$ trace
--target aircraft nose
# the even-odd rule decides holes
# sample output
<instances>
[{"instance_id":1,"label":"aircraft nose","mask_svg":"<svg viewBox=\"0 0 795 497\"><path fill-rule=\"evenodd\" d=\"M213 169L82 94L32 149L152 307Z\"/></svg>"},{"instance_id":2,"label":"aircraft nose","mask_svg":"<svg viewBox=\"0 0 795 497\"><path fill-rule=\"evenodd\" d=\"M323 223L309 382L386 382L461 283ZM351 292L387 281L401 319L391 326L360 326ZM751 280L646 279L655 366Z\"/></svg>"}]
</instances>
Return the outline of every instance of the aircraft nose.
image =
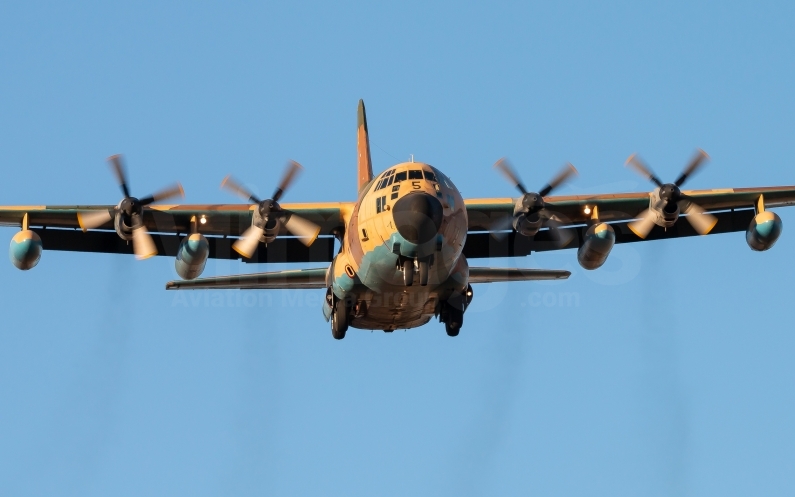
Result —
<instances>
[{"instance_id":1,"label":"aircraft nose","mask_svg":"<svg viewBox=\"0 0 795 497\"><path fill-rule=\"evenodd\" d=\"M436 197L423 193L411 193L398 200L392 208L393 216L399 234L408 241L415 244L422 244L434 239L440 228L443 220L443 207Z\"/></svg>"}]
</instances>

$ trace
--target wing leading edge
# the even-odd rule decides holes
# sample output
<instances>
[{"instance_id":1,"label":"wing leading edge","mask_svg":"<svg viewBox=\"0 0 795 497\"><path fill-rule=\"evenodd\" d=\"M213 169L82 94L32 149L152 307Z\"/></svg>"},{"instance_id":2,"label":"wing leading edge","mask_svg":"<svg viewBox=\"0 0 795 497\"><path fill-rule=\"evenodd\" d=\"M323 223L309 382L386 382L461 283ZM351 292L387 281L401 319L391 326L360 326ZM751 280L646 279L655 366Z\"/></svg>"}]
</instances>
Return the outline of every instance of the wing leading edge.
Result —
<instances>
[{"instance_id":1,"label":"wing leading edge","mask_svg":"<svg viewBox=\"0 0 795 497\"><path fill-rule=\"evenodd\" d=\"M601 220L606 222L632 220L649 207L649 193L638 193L560 196L548 197L544 199L549 209L559 215L564 224L572 225L588 223L591 219L590 214L594 207L598 208ZM760 196L764 195L766 207L777 207L795 205L795 186L775 186L771 187L715 189L709 190L688 190L681 192L693 199L708 212L733 209L752 209ZM512 215L516 199L510 198L465 199L470 231L489 231L499 220Z\"/></svg>"}]
</instances>

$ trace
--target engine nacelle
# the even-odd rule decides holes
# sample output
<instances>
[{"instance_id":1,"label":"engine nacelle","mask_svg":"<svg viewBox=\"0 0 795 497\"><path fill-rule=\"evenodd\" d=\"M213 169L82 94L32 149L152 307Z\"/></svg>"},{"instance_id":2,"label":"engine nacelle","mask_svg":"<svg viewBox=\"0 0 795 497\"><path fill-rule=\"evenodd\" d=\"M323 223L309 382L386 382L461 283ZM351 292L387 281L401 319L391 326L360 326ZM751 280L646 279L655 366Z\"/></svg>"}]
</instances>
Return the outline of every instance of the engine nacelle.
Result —
<instances>
[{"instance_id":1,"label":"engine nacelle","mask_svg":"<svg viewBox=\"0 0 795 497\"><path fill-rule=\"evenodd\" d=\"M253 214L252 225L259 226L263 226L264 230L263 236L261 237L261 241L266 244L274 241L279 233L281 227L281 223L275 215L271 215L267 217L267 221L263 218L258 209L254 209ZM278 208L278 204L274 205Z\"/></svg>"},{"instance_id":2,"label":"engine nacelle","mask_svg":"<svg viewBox=\"0 0 795 497\"><path fill-rule=\"evenodd\" d=\"M746 232L746 241L750 248L756 251L764 251L769 249L775 244L779 237L783 228L783 224L779 216L773 212L769 211L764 211L757 214L752 220Z\"/></svg>"},{"instance_id":3,"label":"engine nacelle","mask_svg":"<svg viewBox=\"0 0 795 497\"><path fill-rule=\"evenodd\" d=\"M182 279L189 280L196 278L201 275L205 267L209 252L209 244L207 240L203 235L194 233L183 239L180 244L175 262L175 269L177 273Z\"/></svg>"},{"instance_id":4,"label":"engine nacelle","mask_svg":"<svg viewBox=\"0 0 795 497\"><path fill-rule=\"evenodd\" d=\"M528 214L522 212L514 214L513 226L517 233L530 237L536 235L543 225L543 221L537 213L529 214Z\"/></svg>"},{"instance_id":5,"label":"engine nacelle","mask_svg":"<svg viewBox=\"0 0 795 497\"><path fill-rule=\"evenodd\" d=\"M30 230L23 230L14 235L10 243L9 254L10 260L14 266L21 270L28 270L36 266L40 259L42 251L42 243L40 237L34 232Z\"/></svg>"},{"instance_id":6,"label":"engine nacelle","mask_svg":"<svg viewBox=\"0 0 795 497\"><path fill-rule=\"evenodd\" d=\"M577 258L579 263L584 269L593 270L602 266L605 262L615 242L615 233L613 229L609 224L604 223L600 223L589 227L584 236L584 242L578 251Z\"/></svg>"},{"instance_id":7,"label":"engine nacelle","mask_svg":"<svg viewBox=\"0 0 795 497\"><path fill-rule=\"evenodd\" d=\"M119 237L123 240L128 241L132 241L132 226L125 220L122 212L117 211L114 217L114 228Z\"/></svg>"}]
</instances>

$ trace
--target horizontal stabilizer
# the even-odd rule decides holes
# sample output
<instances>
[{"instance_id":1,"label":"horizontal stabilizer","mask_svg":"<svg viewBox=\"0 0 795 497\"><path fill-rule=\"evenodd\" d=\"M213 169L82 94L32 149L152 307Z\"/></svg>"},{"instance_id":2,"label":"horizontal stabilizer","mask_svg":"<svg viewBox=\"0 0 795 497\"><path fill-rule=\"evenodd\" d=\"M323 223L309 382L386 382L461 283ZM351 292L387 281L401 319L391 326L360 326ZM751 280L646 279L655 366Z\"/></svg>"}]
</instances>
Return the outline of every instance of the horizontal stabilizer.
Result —
<instances>
[{"instance_id":1,"label":"horizontal stabilizer","mask_svg":"<svg viewBox=\"0 0 795 497\"><path fill-rule=\"evenodd\" d=\"M553 280L567 279L571 273L564 270L530 269L522 268L499 268L477 267L471 267L469 270L469 284L482 283L520 281Z\"/></svg>"},{"instance_id":2,"label":"horizontal stabilizer","mask_svg":"<svg viewBox=\"0 0 795 497\"><path fill-rule=\"evenodd\" d=\"M327 268L317 268L259 273L203 278L185 281L171 281L166 284L166 290L185 289L189 290L196 289L318 289L327 287L325 281Z\"/></svg>"}]
</instances>

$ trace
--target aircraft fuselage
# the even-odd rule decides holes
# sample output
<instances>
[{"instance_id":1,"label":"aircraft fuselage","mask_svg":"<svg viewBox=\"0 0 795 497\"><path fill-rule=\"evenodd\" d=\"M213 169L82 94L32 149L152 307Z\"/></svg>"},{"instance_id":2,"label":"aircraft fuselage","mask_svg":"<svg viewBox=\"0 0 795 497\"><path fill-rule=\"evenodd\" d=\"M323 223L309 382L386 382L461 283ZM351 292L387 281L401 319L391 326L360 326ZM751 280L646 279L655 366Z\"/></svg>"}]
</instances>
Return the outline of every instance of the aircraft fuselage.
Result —
<instances>
[{"instance_id":1,"label":"aircraft fuselage","mask_svg":"<svg viewBox=\"0 0 795 497\"><path fill-rule=\"evenodd\" d=\"M347 229L342 240L342 245L329 270L330 290L324 312L330 317L331 300L347 300L350 310L349 326L362 329L381 329L389 331L421 326L439 313L441 303L453 300L463 302L468 285L468 263L462 254L467 232L467 215L462 196L449 178L437 169L423 163L409 162L390 167L364 187L347 222Z\"/></svg>"}]
</instances>

